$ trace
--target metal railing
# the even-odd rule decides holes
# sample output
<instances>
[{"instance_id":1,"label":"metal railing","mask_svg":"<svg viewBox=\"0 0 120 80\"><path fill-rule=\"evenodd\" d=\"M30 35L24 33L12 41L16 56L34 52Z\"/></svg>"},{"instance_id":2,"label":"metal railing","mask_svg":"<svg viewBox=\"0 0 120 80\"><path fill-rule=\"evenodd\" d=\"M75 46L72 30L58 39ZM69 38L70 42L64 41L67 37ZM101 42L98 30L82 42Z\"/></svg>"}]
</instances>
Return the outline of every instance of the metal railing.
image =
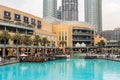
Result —
<instances>
[{"instance_id":1,"label":"metal railing","mask_svg":"<svg viewBox=\"0 0 120 80\"><path fill-rule=\"evenodd\" d=\"M14 27L21 28L25 29L34 30L35 27L29 24L22 23L14 21L15 22L6 20L0 20L0 24L2 25Z\"/></svg>"}]
</instances>

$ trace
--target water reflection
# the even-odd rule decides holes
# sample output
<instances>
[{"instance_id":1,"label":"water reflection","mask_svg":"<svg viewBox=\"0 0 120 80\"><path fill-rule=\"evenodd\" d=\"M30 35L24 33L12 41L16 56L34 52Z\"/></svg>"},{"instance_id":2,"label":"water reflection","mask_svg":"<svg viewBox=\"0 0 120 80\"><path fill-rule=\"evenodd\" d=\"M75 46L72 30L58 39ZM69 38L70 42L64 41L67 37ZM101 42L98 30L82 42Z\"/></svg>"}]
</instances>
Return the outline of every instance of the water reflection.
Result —
<instances>
[{"instance_id":1,"label":"water reflection","mask_svg":"<svg viewBox=\"0 0 120 80\"><path fill-rule=\"evenodd\" d=\"M0 68L0 80L119 80L120 74L120 62L116 62L107 60L102 60L92 59L94 60L86 59L72 59L68 60L60 60L47 62L41 63L19 63L10 65L2 66Z\"/></svg>"}]
</instances>

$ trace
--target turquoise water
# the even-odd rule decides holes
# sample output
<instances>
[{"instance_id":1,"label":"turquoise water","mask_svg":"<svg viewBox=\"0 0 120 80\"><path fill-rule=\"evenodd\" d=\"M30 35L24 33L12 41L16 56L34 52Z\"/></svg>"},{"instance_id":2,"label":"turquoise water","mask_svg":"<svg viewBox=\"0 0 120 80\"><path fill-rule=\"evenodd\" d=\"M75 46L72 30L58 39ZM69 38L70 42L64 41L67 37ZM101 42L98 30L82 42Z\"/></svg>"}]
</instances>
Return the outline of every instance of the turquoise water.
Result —
<instances>
[{"instance_id":1,"label":"turquoise water","mask_svg":"<svg viewBox=\"0 0 120 80\"><path fill-rule=\"evenodd\" d=\"M60 60L52 61L41 63L20 63L3 66L0 66L0 80L120 80L120 62L118 62L106 60L92 59L94 60L86 59L71 59L67 60Z\"/></svg>"}]
</instances>

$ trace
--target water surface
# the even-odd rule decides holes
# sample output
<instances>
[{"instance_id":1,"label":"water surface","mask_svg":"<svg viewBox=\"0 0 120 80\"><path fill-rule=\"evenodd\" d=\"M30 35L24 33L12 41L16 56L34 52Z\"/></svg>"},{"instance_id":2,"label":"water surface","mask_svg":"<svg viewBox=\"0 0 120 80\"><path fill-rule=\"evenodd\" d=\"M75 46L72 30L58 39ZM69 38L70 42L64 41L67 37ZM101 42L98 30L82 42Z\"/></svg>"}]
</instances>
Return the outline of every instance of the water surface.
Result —
<instances>
[{"instance_id":1,"label":"water surface","mask_svg":"<svg viewBox=\"0 0 120 80\"><path fill-rule=\"evenodd\" d=\"M67 60L59 60L46 62L40 63L18 63L4 66L0 66L0 80L120 80L120 62L111 61L107 60L91 59L69 59Z\"/></svg>"}]
</instances>

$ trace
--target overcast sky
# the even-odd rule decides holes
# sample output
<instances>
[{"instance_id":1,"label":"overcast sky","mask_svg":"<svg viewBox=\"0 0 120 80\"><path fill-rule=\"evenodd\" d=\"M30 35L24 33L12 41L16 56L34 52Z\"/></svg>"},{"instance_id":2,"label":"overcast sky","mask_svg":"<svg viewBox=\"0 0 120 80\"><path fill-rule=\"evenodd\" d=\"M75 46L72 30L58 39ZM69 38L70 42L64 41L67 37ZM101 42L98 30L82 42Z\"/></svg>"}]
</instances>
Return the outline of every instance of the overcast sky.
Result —
<instances>
[{"instance_id":1,"label":"overcast sky","mask_svg":"<svg viewBox=\"0 0 120 80\"><path fill-rule=\"evenodd\" d=\"M103 12L102 10L103 16L103 30L112 30L117 27L120 27L120 0L103 0ZM43 6L43 0L0 0L0 4L3 5L11 7L22 11L30 13L37 16L42 17L43 9L42 10ZM79 0L79 21L84 21L84 0ZM58 5L61 5L61 1L60 3L61 0L58 0Z\"/></svg>"}]
</instances>

